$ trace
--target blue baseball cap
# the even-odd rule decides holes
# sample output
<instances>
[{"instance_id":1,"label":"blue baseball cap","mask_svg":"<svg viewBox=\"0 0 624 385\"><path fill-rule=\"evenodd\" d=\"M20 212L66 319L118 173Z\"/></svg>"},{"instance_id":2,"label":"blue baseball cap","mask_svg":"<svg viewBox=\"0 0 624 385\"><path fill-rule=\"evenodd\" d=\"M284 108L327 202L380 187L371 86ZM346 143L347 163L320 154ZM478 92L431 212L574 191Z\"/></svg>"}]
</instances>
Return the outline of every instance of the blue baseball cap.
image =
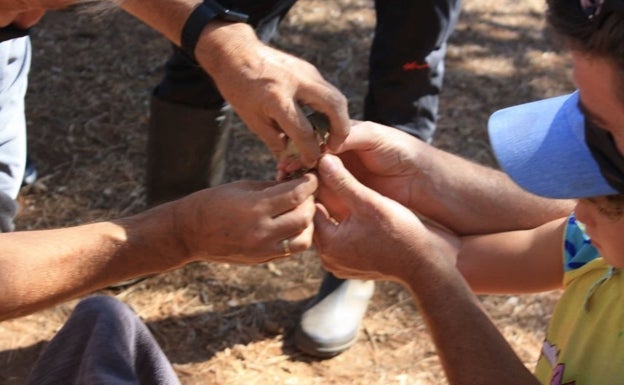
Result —
<instances>
[{"instance_id":1,"label":"blue baseball cap","mask_svg":"<svg viewBox=\"0 0 624 385\"><path fill-rule=\"evenodd\" d=\"M495 155L501 167L519 186L534 194L551 198L582 198L620 193L607 182L585 139L585 118L579 108L579 96L577 91L571 94L506 108L495 112L489 119L488 126L490 141Z\"/></svg>"}]
</instances>

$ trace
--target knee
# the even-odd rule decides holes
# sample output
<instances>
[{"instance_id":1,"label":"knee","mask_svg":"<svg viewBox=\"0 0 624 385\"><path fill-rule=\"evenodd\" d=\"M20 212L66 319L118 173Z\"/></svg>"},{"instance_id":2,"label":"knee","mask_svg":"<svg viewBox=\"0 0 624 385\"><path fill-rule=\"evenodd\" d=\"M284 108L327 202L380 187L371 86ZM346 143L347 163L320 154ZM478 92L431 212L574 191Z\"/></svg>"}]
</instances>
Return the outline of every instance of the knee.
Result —
<instances>
[{"instance_id":1,"label":"knee","mask_svg":"<svg viewBox=\"0 0 624 385\"><path fill-rule=\"evenodd\" d=\"M111 320L115 319L120 320L126 319L134 315L133 311L125 304L113 297L102 295L95 295L82 300L77 305L72 314L72 318L77 318L86 323L91 324L97 323L98 320L106 319Z\"/></svg>"}]
</instances>

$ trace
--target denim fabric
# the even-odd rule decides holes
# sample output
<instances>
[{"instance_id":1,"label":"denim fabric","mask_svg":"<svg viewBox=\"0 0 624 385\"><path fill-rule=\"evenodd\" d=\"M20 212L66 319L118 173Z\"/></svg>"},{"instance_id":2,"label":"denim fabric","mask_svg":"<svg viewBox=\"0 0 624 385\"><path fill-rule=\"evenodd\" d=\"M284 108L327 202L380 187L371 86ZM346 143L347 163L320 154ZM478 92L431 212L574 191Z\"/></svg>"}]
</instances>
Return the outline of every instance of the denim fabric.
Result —
<instances>
[{"instance_id":1,"label":"denim fabric","mask_svg":"<svg viewBox=\"0 0 624 385\"><path fill-rule=\"evenodd\" d=\"M29 36L0 42L0 191L12 198L16 198L22 182L26 160L26 126L24 97L26 92L31 58L31 49Z\"/></svg>"},{"instance_id":2,"label":"denim fabric","mask_svg":"<svg viewBox=\"0 0 624 385\"><path fill-rule=\"evenodd\" d=\"M94 385L179 385L180 383L171 365L147 327L128 306L112 297L102 296L93 296L80 302L62 328L46 347L32 369L26 383L28 385L64 385L71 384Z\"/></svg>"}]
</instances>

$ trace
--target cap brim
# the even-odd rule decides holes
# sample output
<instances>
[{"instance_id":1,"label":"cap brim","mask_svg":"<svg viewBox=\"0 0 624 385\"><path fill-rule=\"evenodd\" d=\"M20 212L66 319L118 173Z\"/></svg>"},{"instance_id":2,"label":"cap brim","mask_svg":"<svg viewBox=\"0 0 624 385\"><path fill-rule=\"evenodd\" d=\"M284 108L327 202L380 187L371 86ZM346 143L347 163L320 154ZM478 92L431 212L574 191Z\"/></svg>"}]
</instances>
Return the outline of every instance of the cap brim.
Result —
<instances>
[{"instance_id":1,"label":"cap brim","mask_svg":"<svg viewBox=\"0 0 624 385\"><path fill-rule=\"evenodd\" d=\"M528 191L541 196L553 198L584 198L618 193L603 177L585 142L584 125L584 117L578 106L578 91L571 94L516 106L497 111L490 117L488 125L490 140L495 155L502 169L520 186Z\"/></svg>"}]
</instances>

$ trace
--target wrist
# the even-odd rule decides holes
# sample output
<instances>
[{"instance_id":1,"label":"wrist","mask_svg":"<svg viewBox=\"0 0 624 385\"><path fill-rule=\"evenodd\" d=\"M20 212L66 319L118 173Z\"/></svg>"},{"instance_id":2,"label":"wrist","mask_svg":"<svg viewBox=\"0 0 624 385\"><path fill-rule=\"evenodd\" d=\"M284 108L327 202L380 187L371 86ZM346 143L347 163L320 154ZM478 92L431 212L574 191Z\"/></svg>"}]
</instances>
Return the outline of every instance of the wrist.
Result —
<instances>
[{"instance_id":1,"label":"wrist","mask_svg":"<svg viewBox=\"0 0 624 385\"><path fill-rule=\"evenodd\" d=\"M196 61L214 78L219 74L226 72L239 67L234 63L245 62L245 53L248 49L249 45L256 42L260 43L253 29L250 25L242 23L230 23L216 20L205 27L200 36L195 51Z\"/></svg>"},{"instance_id":2,"label":"wrist","mask_svg":"<svg viewBox=\"0 0 624 385\"><path fill-rule=\"evenodd\" d=\"M137 269L145 273L153 273L180 267L191 262L188 250L185 241L177 230L176 216L174 204L170 202L160 205L138 214L115 221L125 231L125 235L122 248L124 254L132 256L132 260L138 265Z\"/></svg>"},{"instance_id":3,"label":"wrist","mask_svg":"<svg viewBox=\"0 0 624 385\"><path fill-rule=\"evenodd\" d=\"M183 52L192 59L196 61L195 51L201 35L206 27L216 21L228 23L246 23L248 19L248 15L225 7L215 0L205 0L195 7L183 25L180 38L180 46Z\"/></svg>"}]
</instances>

